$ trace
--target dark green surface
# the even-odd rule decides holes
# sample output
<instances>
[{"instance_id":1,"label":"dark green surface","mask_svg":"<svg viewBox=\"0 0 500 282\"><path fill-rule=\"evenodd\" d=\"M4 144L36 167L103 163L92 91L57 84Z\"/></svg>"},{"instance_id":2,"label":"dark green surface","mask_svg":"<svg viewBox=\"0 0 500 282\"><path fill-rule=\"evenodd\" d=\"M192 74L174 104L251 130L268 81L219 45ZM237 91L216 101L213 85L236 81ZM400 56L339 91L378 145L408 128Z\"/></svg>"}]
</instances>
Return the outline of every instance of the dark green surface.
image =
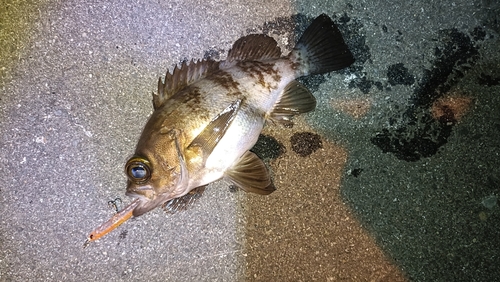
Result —
<instances>
[{"instance_id":1,"label":"dark green surface","mask_svg":"<svg viewBox=\"0 0 500 282\"><path fill-rule=\"evenodd\" d=\"M373 78L373 85L367 96L376 104L385 99L386 103L379 112L371 111L368 116L358 121L346 119L325 121L320 113L312 117L312 122L332 140L341 140L349 149L350 153L347 165L348 175L344 180L341 190L344 198L384 250L399 264L410 279L418 281L495 281L499 276L498 257L500 246L497 239L500 235L499 183L500 149L500 87L498 82L500 62L498 35L481 25L469 27L462 32L455 30L437 30L435 35L429 36L436 48L430 69L420 67L421 61L416 64L408 64L417 80L407 88L404 78L394 87L394 67L388 66L387 76ZM471 97L472 103L466 114L459 120L434 120L431 113L432 102L448 95ZM335 115L331 110L325 107L319 111ZM401 96L406 97L408 101L395 103ZM387 138L376 140L382 131ZM375 86L378 81L384 86L379 89ZM396 37L393 42L401 42Z\"/></svg>"}]
</instances>

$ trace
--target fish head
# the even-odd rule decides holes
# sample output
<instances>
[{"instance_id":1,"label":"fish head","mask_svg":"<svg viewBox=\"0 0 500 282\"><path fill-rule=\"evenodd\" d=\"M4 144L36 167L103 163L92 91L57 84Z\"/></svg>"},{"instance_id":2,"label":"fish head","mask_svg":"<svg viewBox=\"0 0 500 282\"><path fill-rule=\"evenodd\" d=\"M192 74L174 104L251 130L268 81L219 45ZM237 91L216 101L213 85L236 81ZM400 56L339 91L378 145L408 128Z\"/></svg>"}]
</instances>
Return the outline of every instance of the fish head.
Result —
<instances>
[{"instance_id":1,"label":"fish head","mask_svg":"<svg viewBox=\"0 0 500 282\"><path fill-rule=\"evenodd\" d=\"M187 179L188 181L186 164L179 146L179 141L175 132L171 132L168 134L161 134L156 136L154 144L147 144L147 146L143 146L139 143L136 153L133 157L128 160L125 166L125 171L128 178L127 195L140 198L141 200L138 206L133 211L133 216L139 216L174 198L181 196L188 190Z\"/></svg>"}]
</instances>

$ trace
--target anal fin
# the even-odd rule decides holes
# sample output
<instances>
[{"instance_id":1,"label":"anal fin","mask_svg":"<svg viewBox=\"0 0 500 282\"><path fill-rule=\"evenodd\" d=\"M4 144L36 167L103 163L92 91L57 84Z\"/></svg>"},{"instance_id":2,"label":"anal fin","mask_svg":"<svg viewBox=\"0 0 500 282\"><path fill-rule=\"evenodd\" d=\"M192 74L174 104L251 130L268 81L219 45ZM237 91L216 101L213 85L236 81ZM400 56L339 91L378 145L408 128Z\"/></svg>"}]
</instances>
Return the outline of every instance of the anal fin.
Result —
<instances>
[{"instance_id":1,"label":"anal fin","mask_svg":"<svg viewBox=\"0 0 500 282\"><path fill-rule=\"evenodd\" d=\"M247 151L239 160L235 165L226 171L225 178L235 185L247 192L249 192L266 195L271 193L276 190L270 178L269 173L264 163L254 153Z\"/></svg>"},{"instance_id":2,"label":"anal fin","mask_svg":"<svg viewBox=\"0 0 500 282\"><path fill-rule=\"evenodd\" d=\"M303 113L309 112L315 109L316 105L316 100L309 90L304 86L298 82L294 80L289 83L285 88L282 95L280 100L276 104L270 114L269 118L274 122L282 124L286 126L292 126L293 124L292 120L294 116Z\"/></svg>"}]
</instances>

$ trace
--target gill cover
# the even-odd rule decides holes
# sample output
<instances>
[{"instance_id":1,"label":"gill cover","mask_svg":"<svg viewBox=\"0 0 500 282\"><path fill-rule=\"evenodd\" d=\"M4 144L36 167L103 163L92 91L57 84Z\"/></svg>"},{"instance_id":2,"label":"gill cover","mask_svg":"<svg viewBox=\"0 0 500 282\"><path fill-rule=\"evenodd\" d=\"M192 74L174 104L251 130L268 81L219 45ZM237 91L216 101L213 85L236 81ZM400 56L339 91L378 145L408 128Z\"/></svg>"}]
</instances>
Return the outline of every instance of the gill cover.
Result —
<instances>
[{"instance_id":1,"label":"gill cover","mask_svg":"<svg viewBox=\"0 0 500 282\"><path fill-rule=\"evenodd\" d=\"M174 129L167 133L172 138L174 142L179 163L179 172L176 183L173 187L168 187L167 192L157 195L156 190L163 187L152 187L148 182L154 172L151 167L150 162L144 158L136 156L130 159L127 163L126 168L126 172L129 179L139 187L136 190L146 193L151 192L152 194L148 196L139 198L141 199L140 204L134 209L133 214L136 217L141 215L159 206L169 200L180 196L187 190L188 180L189 180L187 167L179 142L179 131Z\"/></svg>"}]
</instances>

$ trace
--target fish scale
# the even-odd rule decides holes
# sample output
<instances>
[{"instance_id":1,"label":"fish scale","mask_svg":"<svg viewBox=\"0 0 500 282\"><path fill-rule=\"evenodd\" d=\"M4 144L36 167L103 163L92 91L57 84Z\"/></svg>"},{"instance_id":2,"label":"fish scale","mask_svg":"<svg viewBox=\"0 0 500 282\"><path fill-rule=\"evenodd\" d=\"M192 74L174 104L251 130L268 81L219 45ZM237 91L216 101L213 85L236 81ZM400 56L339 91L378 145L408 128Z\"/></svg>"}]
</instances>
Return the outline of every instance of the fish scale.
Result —
<instances>
[{"instance_id":1,"label":"fish scale","mask_svg":"<svg viewBox=\"0 0 500 282\"><path fill-rule=\"evenodd\" d=\"M316 18L306 30L294 48L287 56L283 56L275 40L267 35L248 35L237 40L229 52L226 60L221 62L206 60L182 64L158 82L158 93L153 95L154 112L145 126L137 145L134 156L126 163L125 169L128 179L127 195L136 198L133 202L92 232L87 239L85 246L103 236L133 216L137 217L159 206L171 211L183 209L201 196L206 185L223 178L243 190L264 195L272 193L275 189L266 166L255 154L250 151L267 121L291 127L295 115L311 111L316 107L316 101L313 95L295 79L305 75L324 73L348 67L354 60L338 29L330 18L323 14Z\"/></svg>"}]
</instances>

